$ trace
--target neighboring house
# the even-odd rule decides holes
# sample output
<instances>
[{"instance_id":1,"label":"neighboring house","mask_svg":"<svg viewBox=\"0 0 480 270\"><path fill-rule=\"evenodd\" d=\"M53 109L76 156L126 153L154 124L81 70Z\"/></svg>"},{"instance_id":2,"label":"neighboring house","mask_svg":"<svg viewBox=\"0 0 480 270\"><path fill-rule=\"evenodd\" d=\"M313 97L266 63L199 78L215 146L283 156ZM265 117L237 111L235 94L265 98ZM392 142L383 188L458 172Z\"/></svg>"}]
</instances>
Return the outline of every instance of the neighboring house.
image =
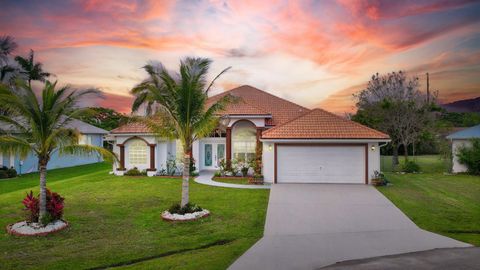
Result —
<instances>
[{"instance_id":1,"label":"neighboring house","mask_svg":"<svg viewBox=\"0 0 480 270\"><path fill-rule=\"evenodd\" d=\"M367 183L375 171L380 171L380 153L379 144L390 141L388 135L320 109L311 110L250 86L242 86L209 98L207 106L228 93L239 98L239 102L230 104L223 113L229 121L224 130L219 129L210 136L196 141L193 146L193 156L197 170L217 170L221 159L232 160L254 159L256 144L262 144L263 173L265 182L276 183ZM155 137L145 126L137 123L131 123L112 130L111 135L115 140L114 150L120 158L120 163L113 166L115 174L122 175L126 170L136 167L141 170L147 170L148 175L153 175L160 170L166 168L167 160L174 158L181 152L177 142Z\"/></svg>"},{"instance_id":2,"label":"neighboring house","mask_svg":"<svg viewBox=\"0 0 480 270\"><path fill-rule=\"evenodd\" d=\"M480 124L451 134L446 137L447 139L451 140L452 150L452 157L453 161L452 168L452 172L455 173L466 172L468 168L464 165L459 163L457 157L458 149L463 146L470 147L471 145L470 139L475 138L480 138Z\"/></svg>"},{"instance_id":3,"label":"neighboring house","mask_svg":"<svg viewBox=\"0 0 480 270\"><path fill-rule=\"evenodd\" d=\"M38 159L33 153L29 153L25 159L21 159L18 154L0 153L0 165L8 167L14 167L18 173L24 174L38 171ZM80 144L86 144L103 147L103 136L109 133L107 131L96 127L76 119L73 119L68 125L69 128L75 128L81 133L79 141ZM102 158L99 154L94 154L86 156L84 155L65 155L59 156L57 151L52 156L48 164L48 169L61 168L93 163L101 162ZM14 131L9 131L9 127L4 124L0 123L0 129L5 131L14 133Z\"/></svg>"}]
</instances>

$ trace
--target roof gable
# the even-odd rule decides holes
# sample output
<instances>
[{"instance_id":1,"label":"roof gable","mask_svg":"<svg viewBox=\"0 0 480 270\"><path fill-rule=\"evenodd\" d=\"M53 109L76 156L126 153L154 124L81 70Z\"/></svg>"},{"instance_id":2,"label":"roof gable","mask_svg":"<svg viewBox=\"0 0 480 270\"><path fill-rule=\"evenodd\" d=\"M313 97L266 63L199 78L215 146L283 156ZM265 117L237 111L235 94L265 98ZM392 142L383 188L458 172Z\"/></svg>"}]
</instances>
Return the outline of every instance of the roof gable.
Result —
<instances>
[{"instance_id":1,"label":"roof gable","mask_svg":"<svg viewBox=\"0 0 480 270\"><path fill-rule=\"evenodd\" d=\"M264 139L389 139L389 136L381 132L362 125L353 121L351 121L321 109L314 109L292 120L263 132L261 137Z\"/></svg>"},{"instance_id":2,"label":"roof gable","mask_svg":"<svg viewBox=\"0 0 480 270\"><path fill-rule=\"evenodd\" d=\"M207 108L219 99L228 94L239 98L240 102L229 104L223 113L231 115L271 114L272 118L267 120L267 125L277 125L288 121L301 115L311 110L294 103L248 85L245 85L238 87L211 97L207 101Z\"/></svg>"}]
</instances>

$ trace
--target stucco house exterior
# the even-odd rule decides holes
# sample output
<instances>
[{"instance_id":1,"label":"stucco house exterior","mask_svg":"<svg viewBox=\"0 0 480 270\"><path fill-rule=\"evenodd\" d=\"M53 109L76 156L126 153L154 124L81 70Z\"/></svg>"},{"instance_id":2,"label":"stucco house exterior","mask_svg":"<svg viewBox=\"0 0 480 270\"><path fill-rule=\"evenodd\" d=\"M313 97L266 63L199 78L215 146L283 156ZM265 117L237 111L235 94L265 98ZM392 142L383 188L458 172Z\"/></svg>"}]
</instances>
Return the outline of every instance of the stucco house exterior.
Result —
<instances>
[{"instance_id":1,"label":"stucco house exterior","mask_svg":"<svg viewBox=\"0 0 480 270\"><path fill-rule=\"evenodd\" d=\"M480 124L475 126L471 127L451 134L445 137L451 141L452 153L452 172L457 173L466 172L468 168L464 165L459 163L458 160L457 155L459 148L464 146L469 148L471 145L470 139L475 138L480 138Z\"/></svg>"},{"instance_id":2,"label":"stucco house exterior","mask_svg":"<svg viewBox=\"0 0 480 270\"><path fill-rule=\"evenodd\" d=\"M223 96L229 94L237 97L239 101L228 106L222 116L228 120L223 130L218 129L209 137L194 142L192 155L198 171L218 169L220 160L249 160L254 158L256 145L260 144L262 148L262 171L265 182L274 183L355 183L368 184L374 171L380 171L380 153L379 144L390 141L388 135L320 109L309 109L250 86L244 85L209 98L207 106ZM113 130L110 135L114 138L114 152L120 157L120 162L113 167L115 175L123 175L126 170L136 167L141 170L146 170L148 175L155 175L160 170L165 169L168 160L175 158L180 151L178 142L155 137L144 125L137 123L130 123Z\"/></svg>"},{"instance_id":3,"label":"stucco house exterior","mask_svg":"<svg viewBox=\"0 0 480 270\"><path fill-rule=\"evenodd\" d=\"M103 137L109 132L105 130L76 119L74 119L66 126L76 129L81 133L79 143L102 147L103 145ZM18 154L2 153L0 151L0 166L14 167L18 173L24 174L38 171L38 158L31 152L25 159L21 159ZM62 168L100 162L102 161L102 157L96 154L88 155L90 156L78 155L65 155L59 156L56 151L52 156L48 164L48 169ZM0 123L0 128L5 131L14 133L7 125Z\"/></svg>"}]
</instances>

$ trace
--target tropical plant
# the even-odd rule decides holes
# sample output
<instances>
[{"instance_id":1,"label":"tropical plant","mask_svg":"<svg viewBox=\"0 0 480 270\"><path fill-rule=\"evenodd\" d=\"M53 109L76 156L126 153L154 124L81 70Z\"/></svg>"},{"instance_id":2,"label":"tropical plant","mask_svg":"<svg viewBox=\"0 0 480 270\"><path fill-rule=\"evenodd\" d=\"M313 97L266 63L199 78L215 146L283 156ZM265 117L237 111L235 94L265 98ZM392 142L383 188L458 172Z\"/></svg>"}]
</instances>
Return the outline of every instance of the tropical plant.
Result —
<instances>
[{"instance_id":1,"label":"tropical plant","mask_svg":"<svg viewBox=\"0 0 480 270\"><path fill-rule=\"evenodd\" d=\"M11 36L6 35L4 36L0 36L0 82L9 82L15 77L14 74L18 71L15 67L11 65L9 57L18 46L17 44Z\"/></svg>"},{"instance_id":2,"label":"tropical plant","mask_svg":"<svg viewBox=\"0 0 480 270\"><path fill-rule=\"evenodd\" d=\"M132 107L132 111L137 111L142 105L146 106L147 117L143 121L157 136L179 140L181 144L183 153L183 173L181 206L185 206L189 201L189 172L193 142L198 139L207 136L218 126L220 118L218 114L232 98L228 94L207 106L208 93L216 80L230 68L225 69L221 72L207 85L207 74L212 60L205 58L188 58L181 60L179 73L170 72L160 63L148 63L144 68L149 77L130 91L135 97Z\"/></svg>"},{"instance_id":3,"label":"tropical plant","mask_svg":"<svg viewBox=\"0 0 480 270\"><path fill-rule=\"evenodd\" d=\"M40 218L39 213L39 199L33 195L33 191L29 192L22 202L27 212L27 222L38 222L42 220L46 220L41 223L48 223L51 221L59 220L63 217L64 201L65 199L56 192L51 192L48 188L46 191L46 201L47 215Z\"/></svg>"},{"instance_id":4,"label":"tropical plant","mask_svg":"<svg viewBox=\"0 0 480 270\"><path fill-rule=\"evenodd\" d=\"M42 63L37 62L37 64L34 60L34 51L30 50L28 57L24 58L25 57L17 56L15 57L15 61L20 65L21 69L19 73L25 76L25 78L27 81L29 86L31 86L31 82L32 80L36 81L45 82L46 80L51 74L47 72L43 71Z\"/></svg>"},{"instance_id":5,"label":"tropical plant","mask_svg":"<svg viewBox=\"0 0 480 270\"><path fill-rule=\"evenodd\" d=\"M38 157L38 168L40 176L40 183L39 216L41 221L47 212L46 199L46 182L47 166L53 154L58 153L59 155L72 154L89 155L94 153L102 155L107 160L112 161L116 160L115 154L101 147L79 144L79 132L68 125L73 118L85 113L85 109L78 107L78 103L81 98L90 94L97 94L98 90L72 91L67 87L56 89L56 83L46 82L38 98L31 87L23 81L17 80L15 87L8 87L0 84L0 108L5 111L5 115L0 115L0 122L9 130L0 130L0 152L17 153L24 159L30 152Z\"/></svg>"},{"instance_id":6,"label":"tropical plant","mask_svg":"<svg viewBox=\"0 0 480 270\"><path fill-rule=\"evenodd\" d=\"M7 63L8 61L8 57L18 46L13 37L6 35L2 36L0 36L0 61L4 63Z\"/></svg>"}]
</instances>

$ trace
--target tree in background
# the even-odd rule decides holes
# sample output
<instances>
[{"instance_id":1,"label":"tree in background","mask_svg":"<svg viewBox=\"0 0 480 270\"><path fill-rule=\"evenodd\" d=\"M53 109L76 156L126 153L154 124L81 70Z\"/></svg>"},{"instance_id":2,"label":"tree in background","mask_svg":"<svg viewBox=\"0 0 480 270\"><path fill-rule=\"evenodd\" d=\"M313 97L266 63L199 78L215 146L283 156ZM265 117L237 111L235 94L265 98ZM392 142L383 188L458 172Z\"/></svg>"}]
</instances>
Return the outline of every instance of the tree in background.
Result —
<instances>
[{"instance_id":1,"label":"tree in background","mask_svg":"<svg viewBox=\"0 0 480 270\"><path fill-rule=\"evenodd\" d=\"M70 121L84 113L86 109L78 107L79 100L86 95L98 93L94 90L78 91L70 91L67 86L56 90L56 83L46 82L40 96L36 96L30 85L18 79L14 88L0 84L0 108L7 113L0 116L0 122L2 127L11 127L15 132L7 130L0 130L0 152L17 153L23 158L32 152L38 159L38 168L40 176L40 184L39 219L43 224L48 223L48 219L46 206L47 194L46 181L47 167L52 155L57 151L60 155L67 154L81 154L88 155L94 153L101 154L107 161L117 159L113 153L101 147L79 144L79 132L75 129L69 128Z\"/></svg>"},{"instance_id":2,"label":"tree in background","mask_svg":"<svg viewBox=\"0 0 480 270\"><path fill-rule=\"evenodd\" d=\"M146 112L151 116L143 121L157 136L166 138L177 139L181 142L183 151L183 173L181 207L189 203L189 186L191 154L193 142L210 134L218 126L220 119L218 115L231 99L229 94L207 107L208 93L216 79L220 77L228 68L216 76L211 83L207 85L207 77L211 62L208 58L187 58L181 60L179 73L171 73L160 63L149 64L144 67L150 77L132 89L132 94L136 97L132 106L132 111L138 110L140 106L146 105Z\"/></svg>"},{"instance_id":3,"label":"tree in background","mask_svg":"<svg viewBox=\"0 0 480 270\"><path fill-rule=\"evenodd\" d=\"M394 167L399 164L398 159L398 147L404 146L405 158L408 159L408 146L417 141L421 135L431 127L435 116L433 112L435 107L435 98L431 98L427 102L427 96L420 91L418 78L409 78L403 71L389 73L384 75L375 74L368 83L366 88L359 93L354 95L356 101L357 113L352 116L352 120L382 131L390 135L393 152L392 163Z\"/></svg>"},{"instance_id":4,"label":"tree in background","mask_svg":"<svg viewBox=\"0 0 480 270\"><path fill-rule=\"evenodd\" d=\"M129 118L128 116L109 108L97 107L89 107L89 113L81 116L78 119L100 128L110 131L127 122Z\"/></svg>"},{"instance_id":5,"label":"tree in background","mask_svg":"<svg viewBox=\"0 0 480 270\"><path fill-rule=\"evenodd\" d=\"M27 58L25 58L21 56L17 56L15 57L15 61L20 65L21 69L19 73L23 75L28 83L29 86L31 86L31 81L36 81L45 82L48 77L52 75L51 74L43 70L42 63L36 62L34 60L34 51L30 49L30 52Z\"/></svg>"}]
</instances>

